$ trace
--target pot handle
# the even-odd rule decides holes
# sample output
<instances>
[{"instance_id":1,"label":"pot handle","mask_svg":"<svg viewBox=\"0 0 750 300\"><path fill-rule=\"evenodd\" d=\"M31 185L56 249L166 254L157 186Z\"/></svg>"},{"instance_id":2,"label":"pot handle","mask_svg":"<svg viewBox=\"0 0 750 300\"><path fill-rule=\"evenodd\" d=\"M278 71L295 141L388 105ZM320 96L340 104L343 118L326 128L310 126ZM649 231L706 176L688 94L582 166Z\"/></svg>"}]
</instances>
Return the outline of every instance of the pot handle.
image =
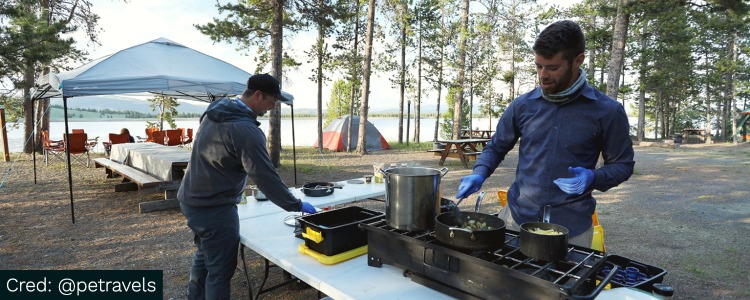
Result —
<instances>
[{"instance_id":1,"label":"pot handle","mask_svg":"<svg viewBox=\"0 0 750 300\"><path fill-rule=\"evenodd\" d=\"M479 212L480 206L486 193L487 192L483 191L481 192L480 192L476 201L475 206L474 212Z\"/></svg>"},{"instance_id":2,"label":"pot handle","mask_svg":"<svg viewBox=\"0 0 750 300\"><path fill-rule=\"evenodd\" d=\"M595 299L598 294L605 288L617 272L620 266L614 265L611 270L601 281L591 293L587 295L570 295L569 299L582 300L588 300Z\"/></svg>"},{"instance_id":3,"label":"pot handle","mask_svg":"<svg viewBox=\"0 0 750 300\"><path fill-rule=\"evenodd\" d=\"M463 231L468 233L471 234L473 233L473 230L459 227L449 227L448 230L451 231L455 230L459 231Z\"/></svg>"},{"instance_id":4,"label":"pot handle","mask_svg":"<svg viewBox=\"0 0 750 300\"><path fill-rule=\"evenodd\" d=\"M440 178L441 178L447 174L449 170L447 167L444 167L439 170L441 174L440 173Z\"/></svg>"}]
</instances>

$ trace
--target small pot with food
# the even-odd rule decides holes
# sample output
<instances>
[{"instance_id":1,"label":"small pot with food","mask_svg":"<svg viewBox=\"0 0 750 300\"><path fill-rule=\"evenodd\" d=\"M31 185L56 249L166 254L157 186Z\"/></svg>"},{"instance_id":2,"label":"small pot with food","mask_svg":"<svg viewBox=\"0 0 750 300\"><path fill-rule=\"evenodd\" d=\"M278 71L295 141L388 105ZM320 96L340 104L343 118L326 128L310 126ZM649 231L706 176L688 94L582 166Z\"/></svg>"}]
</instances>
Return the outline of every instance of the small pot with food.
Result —
<instances>
[{"instance_id":1,"label":"small pot with food","mask_svg":"<svg viewBox=\"0 0 750 300\"><path fill-rule=\"evenodd\" d=\"M525 255L537 259L547 261L555 261L563 259L567 256L568 246L568 236L569 232L567 228L557 224L541 222L528 222L520 225L520 250Z\"/></svg>"},{"instance_id":2,"label":"small pot with food","mask_svg":"<svg viewBox=\"0 0 750 300\"><path fill-rule=\"evenodd\" d=\"M490 248L496 248L502 246L505 241L505 222L501 219L492 215L476 212L485 193L481 193L477 201L475 212L467 212L461 211L454 207L448 211L440 214L435 217L435 234L437 239L442 243L454 248L461 250L480 250Z\"/></svg>"},{"instance_id":3,"label":"small pot with food","mask_svg":"<svg viewBox=\"0 0 750 300\"><path fill-rule=\"evenodd\" d=\"M460 219L457 219L454 211L451 211L437 215L435 225L435 233L437 238L440 242L462 250L480 250L495 247L500 247L505 241L505 222L501 219L491 215L477 212L460 212Z\"/></svg>"}]
</instances>

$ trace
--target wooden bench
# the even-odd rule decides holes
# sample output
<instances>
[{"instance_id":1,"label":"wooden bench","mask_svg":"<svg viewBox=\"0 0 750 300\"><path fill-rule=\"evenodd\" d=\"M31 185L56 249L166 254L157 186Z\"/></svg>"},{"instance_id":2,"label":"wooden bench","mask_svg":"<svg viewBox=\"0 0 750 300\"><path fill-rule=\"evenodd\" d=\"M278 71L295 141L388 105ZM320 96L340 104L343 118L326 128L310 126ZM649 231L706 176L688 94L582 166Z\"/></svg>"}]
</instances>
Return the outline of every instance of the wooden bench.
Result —
<instances>
[{"instance_id":1,"label":"wooden bench","mask_svg":"<svg viewBox=\"0 0 750 300\"><path fill-rule=\"evenodd\" d=\"M159 186L163 181L132 167L122 164L116 162L106 158L96 158L94 160L96 168L106 168L107 178L115 178L118 174L139 187L145 188Z\"/></svg>"},{"instance_id":2,"label":"wooden bench","mask_svg":"<svg viewBox=\"0 0 750 300\"><path fill-rule=\"evenodd\" d=\"M482 153L481 151L477 152L463 151L464 155L468 157L475 157L481 154ZM434 153L434 156L442 156L442 154L444 150L438 149L430 149L432 150L427 150L425 151ZM458 157L457 155L457 151L454 149L452 149L448 156L449 157Z\"/></svg>"},{"instance_id":3,"label":"wooden bench","mask_svg":"<svg viewBox=\"0 0 750 300\"><path fill-rule=\"evenodd\" d=\"M176 198L176 193L181 181L164 181L137 169L111 160L106 158L94 158L95 168L105 168L106 178L116 178L122 176L124 181L114 186L115 192L138 191L143 200L143 193L150 192L159 192L164 191L166 199L139 203L139 209L141 213L159 210L179 207L179 203Z\"/></svg>"}]
</instances>

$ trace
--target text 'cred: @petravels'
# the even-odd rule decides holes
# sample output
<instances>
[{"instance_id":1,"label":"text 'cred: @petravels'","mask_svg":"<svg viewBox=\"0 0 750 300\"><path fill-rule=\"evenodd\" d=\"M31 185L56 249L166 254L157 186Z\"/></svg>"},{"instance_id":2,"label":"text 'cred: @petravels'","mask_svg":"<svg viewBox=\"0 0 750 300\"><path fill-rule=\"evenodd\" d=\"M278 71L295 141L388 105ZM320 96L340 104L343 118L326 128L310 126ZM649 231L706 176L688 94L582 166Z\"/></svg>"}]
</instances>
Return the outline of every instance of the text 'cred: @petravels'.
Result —
<instances>
[{"instance_id":1,"label":"text 'cred: @petravels'","mask_svg":"<svg viewBox=\"0 0 750 300\"><path fill-rule=\"evenodd\" d=\"M0 299L137 299L163 299L163 271L159 270L0 270Z\"/></svg>"}]
</instances>

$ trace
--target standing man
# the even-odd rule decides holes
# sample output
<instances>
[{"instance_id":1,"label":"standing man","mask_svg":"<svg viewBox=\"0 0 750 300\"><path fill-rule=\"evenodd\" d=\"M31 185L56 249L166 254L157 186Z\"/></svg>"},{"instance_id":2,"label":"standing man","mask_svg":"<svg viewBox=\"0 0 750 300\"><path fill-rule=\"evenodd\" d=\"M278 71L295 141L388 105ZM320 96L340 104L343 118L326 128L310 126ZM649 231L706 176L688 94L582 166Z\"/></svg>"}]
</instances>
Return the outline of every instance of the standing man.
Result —
<instances>
[{"instance_id":1,"label":"standing man","mask_svg":"<svg viewBox=\"0 0 750 300\"><path fill-rule=\"evenodd\" d=\"M194 243L197 247L192 266L188 290L188 299L230 299L230 281L236 268L239 242L239 223L237 207L249 176L262 192L275 204L288 211L316 212L313 206L296 198L288 189L276 171L268 155L265 136L260 127L257 118L276 106L277 101L288 104L293 99L282 96L278 79L268 74L259 74L249 77L247 87L241 96L233 99L224 98L210 104L201 118L200 127L194 141L190 161L178 193L181 210L187 220L187 224L194 234Z\"/></svg>"},{"instance_id":2,"label":"standing man","mask_svg":"<svg viewBox=\"0 0 750 300\"><path fill-rule=\"evenodd\" d=\"M622 105L587 84L585 71L580 67L584 61L585 38L578 24L566 20L553 23L544 29L538 37L534 45L536 69L540 86L514 100L500 118L494 135L477 160L471 175L462 178L458 190L457 198L465 197L479 190L484 182L493 172L520 138L519 156L515 180L507 193L508 204L499 212L509 228L518 230L521 223L541 220L545 205L560 205L550 209L550 222L562 225L569 229L570 243L590 248L593 236L592 215L595 211L596 202L590 193L595 189L603 192L629 179L635 163L627 116ZM600 168L595 169L601 153L604 163Z\"/></svg>"}]
</instances>

